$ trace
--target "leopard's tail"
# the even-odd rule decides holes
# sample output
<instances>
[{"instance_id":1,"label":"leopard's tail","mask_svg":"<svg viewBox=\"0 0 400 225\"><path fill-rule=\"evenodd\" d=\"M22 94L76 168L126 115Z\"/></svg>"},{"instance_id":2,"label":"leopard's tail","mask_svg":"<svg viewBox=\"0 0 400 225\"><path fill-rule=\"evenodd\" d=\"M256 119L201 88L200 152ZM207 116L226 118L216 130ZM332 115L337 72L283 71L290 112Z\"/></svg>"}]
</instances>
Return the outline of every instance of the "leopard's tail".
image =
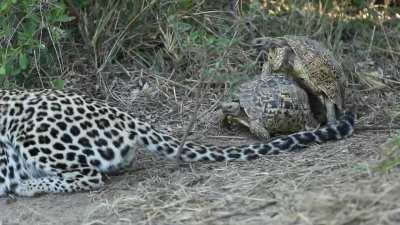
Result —
<instances>
[{"instance_id":1,"label":"leopard's tail","mask_svg":"<svg viewBox=\"0 0 400 225\"><path fill-rule=\"evenodd\" d=\"M219 146L205 145L187 141L183 145L181 149L180 156L182 161L220 161L239 160L246 161L253 160L265 155L278 154L282 152L287 152L306 147L312 144L321 143L332 140L339 140L351 136L354 129L354 125L355 115L350 112L346 112L339 121L324 126L312 131L304 131L291 134L286 137L277 139L264 143L236 146ZM170 159L176 159L180 143L177 139L151 128L144 134L139 133L139 138L142 144L149 150L162 155Z\"/></svg>"}]
</instances>

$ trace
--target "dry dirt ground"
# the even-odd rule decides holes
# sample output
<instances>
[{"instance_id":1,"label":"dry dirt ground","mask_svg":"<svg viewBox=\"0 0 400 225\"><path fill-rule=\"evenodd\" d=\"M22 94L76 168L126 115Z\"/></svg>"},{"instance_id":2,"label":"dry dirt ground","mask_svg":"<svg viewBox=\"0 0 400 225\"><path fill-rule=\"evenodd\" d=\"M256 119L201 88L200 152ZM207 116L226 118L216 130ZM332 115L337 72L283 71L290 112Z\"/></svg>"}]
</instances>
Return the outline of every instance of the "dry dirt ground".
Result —
<instances>
[{"instance_id":1,"label":"dry dirt ground","mask_svg":"<svg viewBox=\"0 0 400 225\"><path fill-rule=\"evenodd\" d=\"M0 225L73 224L144 224L148 225L207 224L245 224L249 225L276 224L290 225L295 224L347 224L400 224L400 176L398 172L384 173L376 169L382 150L382 145L396 130L380 130L378 131L358 131L349 139L310 147L302 151L267 157L251 162L207 163L195 163L178 167L175 162L167 161L146 153L139 153L137 164L131 170L110 178L105 188L96 192L61 195L45 195L34 198L0 199ZM226 145L256 142L244 133L235 134L219 132L211 132L212 136L201 135L200 140L212 144ZM183 119L178 116L170 116L168 121L157 122L156 127L167 128L170 121ZM178 131L184 132L185 125L179 126L175 123L172 133L181 136ZM159 117L163 117L162 112L151 109Z\"/></svg>"},{"instance_id":2,"label":"dry dirt ground","mask_svg":"<svg viewBox=\"0 0 400 225\"><path fill-rule=\"evenodd\" d=\"M134 169L121 175L112 177L104 189L97 192L62 195L46 195L35 198L0 199L0 224L5 225L30 224L198 224L396 224L400 223L399 201L400 197L400 183L396 174L385 175L375 172L374 167L378 156L379 146L389 137L387 132L363 132L355 134L351 139L311 147L305 151L260 159L254 162L211 163L207 164L196 163L178 168L175 164L146 154L140 156L138 163ZM211 141L216 144L230 144L233 142ZM246 143L245 139L234 144Z\"/></svg>"}]
</instances>

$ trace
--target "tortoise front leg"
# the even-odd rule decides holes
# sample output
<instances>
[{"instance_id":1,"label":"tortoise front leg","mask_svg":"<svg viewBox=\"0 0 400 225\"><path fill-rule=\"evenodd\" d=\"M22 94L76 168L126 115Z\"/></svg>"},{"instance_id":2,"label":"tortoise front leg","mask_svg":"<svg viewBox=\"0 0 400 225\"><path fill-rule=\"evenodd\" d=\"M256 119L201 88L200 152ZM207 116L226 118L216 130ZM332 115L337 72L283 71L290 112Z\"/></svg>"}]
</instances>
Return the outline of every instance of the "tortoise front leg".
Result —
<instances>
[{"instance_id":1,"label":"tortoise front leg","mask_svg":"<svg viewBox=\"0 0 400 225\"><path fill-rule=\"evenodd\" d=\"M250 132L256 136L257 137L263 140L269 140L271 137L269 132L264 126L262 122L258 120L253 120L249 122L249 128Z\"/></svg>"},{"instance_id":2,"label":"tortoise front leg","mask_svg":"<svg viewBox=\"0 0 400 225\"><path fill-rule=\"evenodd\" d=\"M266 78L266 77L271 75L272 73L272 66L268 61L264 63L262 69L261 78Z\"/></svg>"},{"instance_id":3,"label":"tortoise front leg","mask_svg":"<svg viewBox=\"0 0 400 225\"><path fill-rule=\"evenodd\" d=\"M311 111L305 115L305 120L304 127L306 131L311 131L316 130L320 128L321 124L320 122L316 120L311 112Z\"/></svg>"},{"instance_id":4,"label":"tortoise front leg","mask_svg":"<svg viewBox=\"0 0 400 225\"><path fill-rule=\"evenodd\" d=\"M268 140L271 138L268 130L264 127L262 122L260 120L256 120L246 121L242 119L236 118L232 118L232 120L248 128L250 132L258 138L264 140Z\"/></svg>"},{"instance_id":5,"label":"tortoise front leg","mask_svg":"<svg viewBox=\"0 0 400 225\"><path fill-rule=\"evenodd\" d=\"M334 123L336 121L335 104L332 102L326 99L325 99L324 103L326 108L327 118L327 122L330 123Z\"/></svg>"}]
</instances>

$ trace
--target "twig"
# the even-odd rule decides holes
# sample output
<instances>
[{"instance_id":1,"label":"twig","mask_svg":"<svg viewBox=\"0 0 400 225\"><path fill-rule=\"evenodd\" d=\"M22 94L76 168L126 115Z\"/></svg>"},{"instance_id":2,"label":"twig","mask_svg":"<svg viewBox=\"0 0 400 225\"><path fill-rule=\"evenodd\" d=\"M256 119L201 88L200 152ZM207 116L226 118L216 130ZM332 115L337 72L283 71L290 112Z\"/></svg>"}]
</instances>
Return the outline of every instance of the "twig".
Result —
<instances>
[{"instance_id":1,"label":"twig","mask_svg":"<svg viewBox=\"0 0 400 225\"><path fill-rule=\"evenodd\" d=\"M182 139L177 151L176 158L176 162L178 167L181 166L182 162L181 163L181 158L183 147L189 134L191 129L193 128L194 124L197 119L197 113L201 105L201 102L204 96L202 92L202 88L203 86L201 84L204 80L206 76L202 76L201 71L200 74L200 80L199 84L196 89L196 95L197 103L193 113L189 124ZM206 65L204 65L200 68L206 68ZM206 60L203 60L203 64L205 64Z\"/></svg>"},{"instance_id":2,"label":"twig","mask_svg":"<svg viewBox=\"0 0 400 225\"><path fill-rule=\"evenodd\" d=\"M226 95L228 91L228 88L226 86L226 82L225 84L224 92L221 96L210 108L209 106L209 109L203 112L199 115L198 119L201 119L202 118L210 112L217 108L218 107L220 103Z\"/></svg>"},{"instance_id":3,"label":"twig","mask_svg":"<svg viewBox=\"0 0 400 225\"><path fill-rule=\"evenodd\" d=\"M274 200L270 200L272 201L268 201L261 205L256 207L250 208L252 209L236 212L238 211L227 213L228 214L218 216L214 218L210 218L201 222L208 222L218 220L232 218L230 217L244 216L249 215L249 212L259 211L264 209L270 207L277 205L278 202Z\"/></svg>"},{"instance_id":4,"label":"twig","mask_svg":"<svg viewBox=\"0 0 400 225\"><path fill-rule=\"evenodd\" d=\"M230 14L236 19L237 19L240 17L239 8L238 10L239 1L237 0L229 0L229 6Z\"/></svg>"},{"instance_id":5,"label":"twig","mask_svg":"<svg viewBox=\"0 0 400 225\"><path fill-rule=\"evenodd\" d=\"M185 82L190 82L198 84L200 83L203 84L221 85L226 85L227 82L225 81L217 81L211 80L205 81L201 81L193 79L185 79Z\"/></svg>"},{"instance_id":6,"label":"twig","mask_svg":"<svg viewBox=\"0 0 400 225\"><path fill-rule=\"evenodd\" d=\"M247 137L235 136L207 136L207 138L222 139L231 139L244 140L248 139Z\"/></svg>"},{"instance_id":7,"label":"twig","mask_svg":"<svg viewBox=\"0 0 400 225\"><path fill-rule=\"evenodd\" d=\"M40 69L38 63L38 57L36 53L36 50L33 50L34 55L34 59L35 67L37 71L40 83L41 83L43 89L44 85L41 75ZM40 52L40 49L39 50Z\"/></svg>"},{"instance_id":8,"label":"twig","mask_svg":"<svg viewBox=\"0 0 400 225\"><path fill-rule=\"evenodd\" d=\"M197 118L197 111L199 110L200 106L200 101L199 101L192 115L192 116L191 120L187 128L180 144L177 151L176 158L176 162L179 168L179 165L180 167L182 163L181 158L183 147L189 134L191 129L192 129ZM199 86L198 91L199 92L200 92L199 89L201 89Z\"/></svg>"},{"instance_id":9,"label":"twig","mask_svg":"<svg viewBox=\"0 0 400 225\"><path fill-rule=\"evenodd\" d=\"M377 130L396 130L400 129L400 126L356 126L355 129L356 131L360 131Z\"/></svg>"},{"instance_id":10,"label":"twig","mask_svg":"<svg viewBox=\"0 0 400 225\"><path fill-rule=\"evenodd\" d=\"M394 53L395 52L390 44L390 42L387 35L383 25L382 21L379 21L379 25L380 25L384 35L385 39L386 42L388 47L389 47L389 53L394 61L395 59L396 61L396 56L395 58Z\"/></svg>"},{"instance_id":11,"label":"twig","mask_svg":"<svg viewBox=\"0 0 400 225\"><path fill-rule=\"evenodd\" d=\"M178 166L180 166L182 162L181 161L181 156L183 148L183 144L184 145L189 134L193 127L195 122L197 119L197 113L201 105L201 100L202 100L204 95L202 93L201 88L202 90L202 85L199 85L197 89L196 94L197 103L193 113L189 124L182 139L181 143L178 148L176 156L176 161ZM203 77L202 75L201 79L205 79Z\"/></svg>"},{"instance_id":12,"label":"twig","mask_svg":"<svg viewBox=\"0 0 400 225\"><path fill-rule=\"evenodd\" d=\"M158 75L149 73L150 74L146 74L146 75L151 77L160 79L167 82L175 85L176 86L181 87L188 90L191 90L191 88L187 86L180 83L176 82L172 80Z\"/></svg>"}]
</instances>

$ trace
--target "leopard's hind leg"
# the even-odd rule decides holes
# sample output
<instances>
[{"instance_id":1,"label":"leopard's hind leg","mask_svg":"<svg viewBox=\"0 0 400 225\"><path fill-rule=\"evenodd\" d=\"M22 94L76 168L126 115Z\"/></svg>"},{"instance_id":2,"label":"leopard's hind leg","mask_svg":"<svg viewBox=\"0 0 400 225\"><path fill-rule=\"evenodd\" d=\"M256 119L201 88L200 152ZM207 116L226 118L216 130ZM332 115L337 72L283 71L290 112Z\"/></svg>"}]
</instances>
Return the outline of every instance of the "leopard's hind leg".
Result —
<instances>
[{"instance_id":1,"label":"leopard's hind leg","mask_svg":"<svg viewBox=\"0 0 400 225\"><path fill-rule=\"evenodd\" d=\"M83 168L71 171L61 172L57 176L53 176L43 177L25 180L17 185L13 191L16 194L20 196L33 196L44 193L61 193L74 192L94 190L99 188L104 185L103 177L102 173L94 169L90 168Z\"/></svg>"},{"instance_id":2,"label":"leopard's hind leg","mask_svg":"<svg viewBox=\"0 0 400 225\"><path fill-rule=\"evenodd\" d=\"M23 164L21 160L20 153L18 149L8 141L0 138L0 197L3 197L9 194L12 188L16 186L20 182L25 179L29 179L29 174L27 174Z\"/></svg>"},{"instance_id":3,"label":"leopard's hind leg","mask_svg":"<svg viewBox=\"0 0 400 225\"><path fill-rule=\"evenodd\" d=\"M7 177L8 170L7 165L8 167L8 158L6 150L6 146L1 142L0 143L0 197L2 197L6 196L8 188L7 190L7 188L9 181ZM3 172L4 171L6 172Z\"/></svg>"}]
</instances>

